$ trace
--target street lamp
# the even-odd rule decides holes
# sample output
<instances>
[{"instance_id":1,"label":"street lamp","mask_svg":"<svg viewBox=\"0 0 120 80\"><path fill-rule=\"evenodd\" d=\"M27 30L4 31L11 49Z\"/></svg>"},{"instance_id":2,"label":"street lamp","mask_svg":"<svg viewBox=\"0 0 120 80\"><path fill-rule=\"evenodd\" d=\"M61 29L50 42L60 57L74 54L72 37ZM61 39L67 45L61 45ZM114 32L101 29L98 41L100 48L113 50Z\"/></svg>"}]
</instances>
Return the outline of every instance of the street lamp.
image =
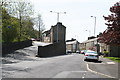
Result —
<instances>
[{"instance_id":1,"label":"street lamp","mask_svg":"<svg viewBox=\"0 0 120 80\"><path fill-rule=\"evenodd\" d=\"M90 31L91 30L86 30L84 31L89 31L89 35L88 37L90 37L91 32Z\"/></svg>"},{"instance_id":2,"label":"street lamp","mask_svg":"<svg viewBox=\"0 0 120 80\"><path fill-rule=\"evenodd\" d=\"M66 14L66 12L55 12L51 11L49 12L56 13L57 13L57 24L59 21L59 14ZM57 27L57 31L56 29L57 34L56 37L58 43L58 25Z\"/></svg>"},{"instance_id":3,"label":"street lamp","mask_svg":"<svg viewBox=\"0 0 120 80\"><path fill-rule=\"evenodd\" d=\"M59 22L59 14L66 14L66 12L57 12L51 11L49 12L56 13L57 13L57 22Z\"/></svg>"},{"instance_id":4,"label":"street lamp","mask_svg":"<svg viewBox=\"0 0 120 80\"><path fill-rule=\"evenodd\" d=\"M94 16L90 16L94 18L95 18L94 29L94 36L95 36L96 24L96 17Z\"/></svg>"}]
</instances>

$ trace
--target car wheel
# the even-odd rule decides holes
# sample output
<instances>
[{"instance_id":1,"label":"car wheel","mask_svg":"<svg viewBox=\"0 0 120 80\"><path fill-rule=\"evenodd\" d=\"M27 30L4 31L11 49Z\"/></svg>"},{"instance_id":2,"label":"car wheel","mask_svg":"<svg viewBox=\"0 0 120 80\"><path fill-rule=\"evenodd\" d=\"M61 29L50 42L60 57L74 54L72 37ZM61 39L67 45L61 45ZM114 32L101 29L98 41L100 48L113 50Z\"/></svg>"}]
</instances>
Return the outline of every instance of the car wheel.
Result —
<instances>
[{"instance_id":1,"label":"car wheel","mask_svg":"<svg viewBox=\"0 0 120 80\"><path fill-rule=\"evenodd\" d=\"M98 62L100 60L97 59L94 61Z\"/></svg>"},{"instance_id":2,"label":"car wheel","mask_svg":"<svg viewBox=\"0 0 120 80\"><path fill-rule=\"evenodd\" d=\"M99 61L99 58L96 60Z\"/></svg>"}]
</instances>

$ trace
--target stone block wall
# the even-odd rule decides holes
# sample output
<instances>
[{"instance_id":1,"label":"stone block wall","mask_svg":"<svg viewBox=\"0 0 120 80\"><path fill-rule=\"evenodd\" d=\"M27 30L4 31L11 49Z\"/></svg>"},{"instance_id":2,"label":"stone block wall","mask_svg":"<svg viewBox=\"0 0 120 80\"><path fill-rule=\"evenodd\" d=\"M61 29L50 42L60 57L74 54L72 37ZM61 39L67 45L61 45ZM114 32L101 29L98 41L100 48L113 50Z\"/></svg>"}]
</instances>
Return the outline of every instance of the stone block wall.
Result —
<instances>
[{"instance_id":1,"label":"stone block wall","mask_svg":"<svg viewBox=\"0 0 120 80\"><path fill-rule=\"evenodd\" d=\"M27 47L32 46L32 41L31 40L28 40L19 42L9 43L2 43L2 55L5 56L3 55L8 54L16 50L21 49Z\"/></svg>"},{"instance_id":2,"label":"stone block wall","mask_svg":"<svg viewBox=\"0 0 120 80\"><path fill-rule=\"evenodd\" d=\"M56 43L45 46L38 46L38 57L51 57L55 56L64 55L66 54L66 46L65 42L58 42L60 43Z\"/></svg>"}]
</instances>

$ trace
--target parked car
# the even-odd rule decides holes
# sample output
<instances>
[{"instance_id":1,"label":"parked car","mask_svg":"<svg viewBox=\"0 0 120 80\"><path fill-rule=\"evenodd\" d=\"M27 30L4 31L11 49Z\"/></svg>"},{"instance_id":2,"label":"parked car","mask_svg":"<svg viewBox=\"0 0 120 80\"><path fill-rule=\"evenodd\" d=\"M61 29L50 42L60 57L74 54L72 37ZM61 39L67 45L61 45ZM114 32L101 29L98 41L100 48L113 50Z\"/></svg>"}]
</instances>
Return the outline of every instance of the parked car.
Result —
<instances>
[{"instance_id":1,"label":"parked car","mask_svg":"<svg viewBox=\"0 0 120 80\"><path fill-rule=\"evenodd\" d=\"M87 50L84 56L84 60L97 60L98 61L99 60L99 56L97 52L96 51L88 50Z\"/></svg>"},{"instance_id":2,"label":"parked car","mask_svg":"<svg viewBox=\"0 0 120 80\"><path fill-rule=\"evenodd\" d=\"M36 41L36 39L32 38L29 40Z\"/></svg>"},{"instance_id":3,"label":"parked car","mask_svg":"<svg viewBox=\"0 0 120 80\"><path fill-rule=\"evenodd\" d=\"M80 50L77 50L76 53L80 54Z\"/></svg>"},{"instance_id":4,"label":"parked car","mask_svg":"<svg viewBox=\"0 0 120 80\"><path fill-rule=\"evenodd\" d=\"M88 50L81 50L80 53L82 54L86 54L84 53Z\"/></svg>"},{"instance_id":5,"label":"parked car","mask_svg":"<svg viewBox=\"0 0 120 80\"><path fill-rule=\"evenodd\" d=\"M70 50L66 50L66 54L71 54L73 52Z\"/></svg>"}]
</instances>

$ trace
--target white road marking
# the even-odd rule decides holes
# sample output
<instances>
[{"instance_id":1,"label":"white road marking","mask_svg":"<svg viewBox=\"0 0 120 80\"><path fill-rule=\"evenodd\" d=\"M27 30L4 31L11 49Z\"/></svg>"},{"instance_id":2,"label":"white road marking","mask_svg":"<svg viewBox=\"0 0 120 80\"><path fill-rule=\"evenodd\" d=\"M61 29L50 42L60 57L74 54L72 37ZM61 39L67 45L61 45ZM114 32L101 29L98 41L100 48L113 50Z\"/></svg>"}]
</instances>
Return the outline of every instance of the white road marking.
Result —
<instances>
[{"instance_id":1,"label":"white road marking","mask_svg":"<svg viewBox=\"0 0 120 80\"><path fill-rule=\"evenodd\" d=\"M88 64L107 64L105 63L91 63L85 62Z\"/></svg>"},{"instance_id":2,"label":"white road marking","mask_svg":"<svg viewBox=\"0 0 120 80\"><path fill-rule=\"evenodd\" d=\"M79 72L77 73L82 72L89 72L87 71L68 71L71 72Z\"/></svg>"},{"instance_id":3,"label":"white road marking","mask_svg":"<svg viewBox=\"0 0 120 80\"><path fill-rule=\"evenodd\" d=\"M73 72L74 74L74 72L77 73L75 72L80 73L87 72L89 71L64 71L60 73L59 73L55 76L52 78L66 78L69 74Z\"/></svg>"},{"instance_id":4,"label":"white road marking","mask_svg":"<svg viewBox=\"0 0 120 80\"><path fill-rule=\"evenodd\" d=\"M81 78L86 78L84 76Z\"/></svg>"},{"instance_id":5,"label":"white road marking","mask_svg":"<svg viewBox=\"0 0 120 80\"><path fill-rule=\"evenodd\" d=\"M111 76L98 72L94 71L90 69L88 63L87 66L88 71L90 71L97 74L108 77L109 78L116 78Z\"/></svg>"},{"instance_id":6,"label":"white road marking","mask_svg":"<svg viewBox=\"0 0 120 80\"><path fill-rule=\"evenodd\" d=\"M107 64L116 64L113 62L107 62Z\"/></svg>"},{"instance_id":7,"label":"white road marking","mask_svg":"<svg viewBox=\"0 0 120 80\"><path fill-rule=\"evenodd\" d=\"M85 78L86 73L85 75L84 73L82 78Z\"/></svg>"},{"instance_id":8,"label":"white road marking","mask_svg":"<svg viewBox=\"0 0 120 80\"><path fill-rule=\"evenodd\" d=\"M64 71L60 73L59 73L55 76L52 78L66 78L67 76L70 72L68 71Z\"/></svg>"}]
</instances>

